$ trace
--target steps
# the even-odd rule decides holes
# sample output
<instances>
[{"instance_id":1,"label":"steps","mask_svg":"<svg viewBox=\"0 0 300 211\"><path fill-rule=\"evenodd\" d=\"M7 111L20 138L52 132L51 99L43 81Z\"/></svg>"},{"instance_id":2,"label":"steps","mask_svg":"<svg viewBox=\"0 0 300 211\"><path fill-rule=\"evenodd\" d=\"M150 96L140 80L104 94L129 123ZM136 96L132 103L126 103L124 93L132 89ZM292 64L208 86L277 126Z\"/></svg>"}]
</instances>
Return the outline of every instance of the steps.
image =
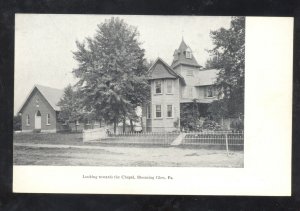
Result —
<instances>
[{"instance_id":1,"label":"steps","mask_svg":"<svg viewBox=\"0 0 300 211\"><path fill-rule=\"evenodd\" d=\"M180 133L178 137L170 144L173 146L177 146L181 144L183 139L184 139L184 138L186 134L184 133Z\"/></svg>"}]
</instances>

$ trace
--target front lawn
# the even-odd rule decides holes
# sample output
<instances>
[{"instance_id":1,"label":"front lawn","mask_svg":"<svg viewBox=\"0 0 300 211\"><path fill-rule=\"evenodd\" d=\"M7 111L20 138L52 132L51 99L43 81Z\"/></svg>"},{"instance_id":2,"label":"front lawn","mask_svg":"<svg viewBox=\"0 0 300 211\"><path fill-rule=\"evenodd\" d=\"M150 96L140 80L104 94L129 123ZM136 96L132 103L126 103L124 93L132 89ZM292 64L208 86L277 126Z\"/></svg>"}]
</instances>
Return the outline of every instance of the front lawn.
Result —
<instances>
[{"instance_id":1,"label":"front lawn","mask_svg":"<svg viewBox=\"0 0 300 211\"><path fill-rule=\"evenodd\" d=\"M43 144L56 144L75 145L81 145L83 144L82 139L82 133L15 133L14 136L14 143L24 143Z\"/></svg>"}]
</instances>

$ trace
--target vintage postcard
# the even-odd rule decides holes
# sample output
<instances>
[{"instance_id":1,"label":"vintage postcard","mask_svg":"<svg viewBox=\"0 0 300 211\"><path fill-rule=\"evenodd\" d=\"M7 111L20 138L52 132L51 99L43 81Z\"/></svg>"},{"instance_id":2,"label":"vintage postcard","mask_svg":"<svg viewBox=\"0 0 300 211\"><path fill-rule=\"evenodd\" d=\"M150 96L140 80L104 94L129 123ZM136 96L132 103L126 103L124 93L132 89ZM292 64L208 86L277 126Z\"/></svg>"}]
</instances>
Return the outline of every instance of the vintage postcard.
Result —
<instances>
[{"instance_id":1,"label":"vintage postcard","mask_svg":"<svg viewBox=\"0 0 300 211\"><path fill-rule=\"evenodd\" d=\"M276 195L285 196L291 194L291 156L293 19L285 17L201 16L97 15L15 14L15 55L13 192L42 193L156 194L187 195Z\"/></svg>"}]
</instances>

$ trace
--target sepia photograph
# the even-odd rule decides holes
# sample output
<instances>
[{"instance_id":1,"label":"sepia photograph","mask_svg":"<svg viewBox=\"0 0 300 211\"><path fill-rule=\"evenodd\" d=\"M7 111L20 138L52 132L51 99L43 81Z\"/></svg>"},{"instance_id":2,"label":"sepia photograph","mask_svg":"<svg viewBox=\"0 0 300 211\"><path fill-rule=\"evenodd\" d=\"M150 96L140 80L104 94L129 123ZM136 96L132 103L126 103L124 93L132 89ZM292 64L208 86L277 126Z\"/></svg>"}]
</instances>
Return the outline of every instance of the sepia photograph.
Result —
<instances>
[{"instance_id":1,"label":"sepia photograph","mask_svg":"<svg viewBox=\"0 0 300 211\"><path fill-rule=\"evenodd\" d=\"M244 168L244 94L245 72L245 17L197 16L135 16L113 15L61 15L39 14L16 14L15 31L15 74L14 109L14 160L14 165L71 166L161 167L219 167Z\"/></svg>"}]
</instances>

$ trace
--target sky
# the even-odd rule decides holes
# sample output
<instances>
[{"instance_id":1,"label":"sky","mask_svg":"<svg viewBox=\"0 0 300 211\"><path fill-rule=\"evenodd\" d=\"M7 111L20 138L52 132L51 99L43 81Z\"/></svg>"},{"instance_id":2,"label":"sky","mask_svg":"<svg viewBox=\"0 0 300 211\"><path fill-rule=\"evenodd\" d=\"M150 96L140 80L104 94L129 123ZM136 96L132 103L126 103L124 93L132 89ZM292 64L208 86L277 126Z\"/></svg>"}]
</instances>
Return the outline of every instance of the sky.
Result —
<instances>
[{"instance_id":1,"label":"sky","mask_svg":"<svg viewBox=\"0 0 300 211\"><path fill-rule=\"evenodd\" d=\"M170 65L172 61L174 50L179 47L182 38L191 49L196 59L200 65L204 66L209 56L206 50L213 48L212 41L209 35L210 31L219 29L220 27L229 28L231 17L213 16L142 16L130 15L126 16L120 15L72 15L42 14L17 14L15 20L15 69L14 78L15 82L14 93L14 114L16 114L36 84L62 89L69 84L74 84L76 80L71 71L77 67L77 63L73 56L73 52L77 50L75 42L77 40L81 42L87 37L94 37L97 29L97 25L114 16L122 18L129 25L136 26L140 34L139 40L142 44L141 47L145 49L145 55L146 59L155 61L158 56Z\"/></svg>"}]
</instances>

